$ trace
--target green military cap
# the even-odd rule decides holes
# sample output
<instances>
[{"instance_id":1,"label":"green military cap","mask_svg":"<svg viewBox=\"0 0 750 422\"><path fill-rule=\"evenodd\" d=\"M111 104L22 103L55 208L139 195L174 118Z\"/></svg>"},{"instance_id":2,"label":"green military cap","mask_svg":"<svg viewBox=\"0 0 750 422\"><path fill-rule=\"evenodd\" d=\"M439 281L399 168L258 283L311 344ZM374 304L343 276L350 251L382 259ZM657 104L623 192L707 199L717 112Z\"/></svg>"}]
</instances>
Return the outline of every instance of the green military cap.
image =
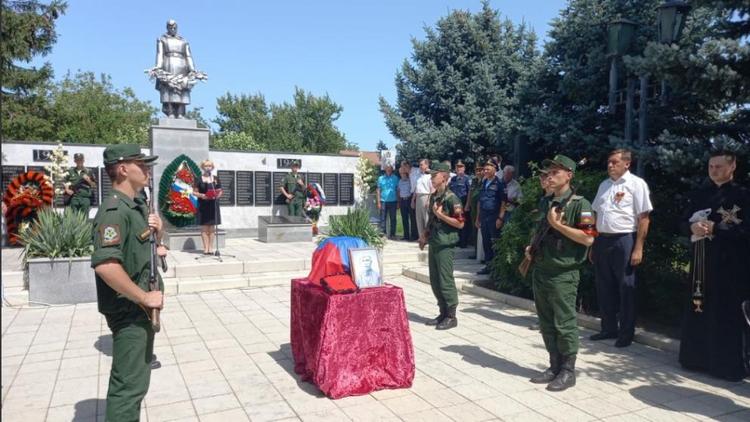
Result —
<instances>
[{"instance_id":1,"label":"green military cap","mask_svg":"<svg viewBox=\"0 0 750 422\"><path fill-rule=\"evenodd\" d=\"M450 167L448 164L444 163L436 163L432 165L431 174L439 173L440 172L450 172Z\"/></svg>"},{"instance_id":2,"label":"green military cap","mask_svg":"<svg viewBox=\"0 0 750 422\"><path fill-rule=\"evenodd\" d=\"M83 159L84 157L85 156L81 153L75 153L74 156L74 160Z\"/></svg>"},{"instance_id":3,"label":"green military cap","mask_svg":"<svg viewBox=\"0 0 750 422\"><path fill-rule=\"evenodd\" d=\"M103 153L103 161L105 165L113 164L124 161L143 161L146 163L153 163L159 156L148 156L142 153L139 146L134 144L116 144L107 147Z\"/></svg>"},{"instance_id":4,"label":"green military cap","mask_svg":"<svg viewBox=\"0 0 750 422\"><path fill-rule=\"evenodd\" d=\"M551 167L559 167L570 171L575 173L576 167L576 163L570 158L564 155L558 154L552 159L545 159L542 163L545 170L549 169Z\"/></svg>"}]
</instances>

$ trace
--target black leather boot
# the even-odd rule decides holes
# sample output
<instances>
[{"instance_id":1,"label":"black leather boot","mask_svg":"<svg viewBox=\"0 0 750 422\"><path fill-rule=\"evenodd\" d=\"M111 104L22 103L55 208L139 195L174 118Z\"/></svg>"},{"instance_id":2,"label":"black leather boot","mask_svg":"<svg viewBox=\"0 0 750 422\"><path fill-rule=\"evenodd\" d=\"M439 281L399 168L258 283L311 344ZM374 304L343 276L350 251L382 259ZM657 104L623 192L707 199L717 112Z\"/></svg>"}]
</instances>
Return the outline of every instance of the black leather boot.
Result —
<instances>
[{"instance_id":1,"label":"black leather boot","mask_svg":"<svg viewBox=\"0 0 750 422\"><path fill-rule=\"evenodd\" d=\"M440 307L440 311L438 316L425 322L425 325L430 326L436 326L446 317L447 313L447 311L445 307Z\"/></svg>"},{"instance_id":2,"label":"black leather boot","mask_svg":"<svg viewBox=\"0 0 750 422\"><path fill-rule=\"evenodd\" d=\"M455 306L448 308L446 317L436 326L436 329L441 330L445 330L453 328L457 326L456 310Z\"/></svg>"},{"instance_id":3,"label":"black leather boot","mask_svg":"<svg viewBox=\"0 0 750 422\"><path fill-rule=\"evenodd\" d=\"M530 382L538 384L547 384L553 381L560 371L561 360L561 356L557 353L549 353L549 359L550 367L544 371L539 375L530 379Z\"/></svg>"},{"instance_id":4,"label":"black leather boot","mask_svg":"<svg viewBox=\"0 0 750 422\"><path fill-rule=\"evenodd\" d=\"M576 384L575 373L575 369L576 355L571 355L567 356L563 356L562 359L561 369L559 373L551 383L545 388L549 391L563 391L575 385Z\"/></svg>"}]
</instances>

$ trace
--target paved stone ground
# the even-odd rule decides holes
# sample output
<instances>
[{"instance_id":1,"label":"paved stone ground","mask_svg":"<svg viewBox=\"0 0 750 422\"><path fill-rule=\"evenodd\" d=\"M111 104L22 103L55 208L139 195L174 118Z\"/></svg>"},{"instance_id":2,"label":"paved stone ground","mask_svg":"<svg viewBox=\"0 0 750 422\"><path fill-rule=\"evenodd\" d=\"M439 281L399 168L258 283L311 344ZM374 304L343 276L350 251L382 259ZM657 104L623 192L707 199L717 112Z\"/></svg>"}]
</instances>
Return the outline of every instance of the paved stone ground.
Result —
<instances>
[{"instance_id":1,"label":"paved stone ground","mask_svg":"<svg viewBox=\"0 0 750 422\"><path fill-rule=\"evenodd\" d=\"M545 353L539 334L527 328L535 321L534 315L478 297L462 295L458 328L441 333L421 323L435 311L429 286L398 276L390 281L405 288L418 371L412 389L380 391L364 396L330 400L293 374L289 336L289 286L209 292L169 297L163 316L163 332L157 335L156 353L163 367L153 372L151 388L143 406L142 420L152 422L172 420L188 421L351 420L459 421L466 422L487 420L642 421L697 420L750 421L750 383L726 383L679 369L675 355L635 344L626 350L615 349L611 344L582 341L577 387L556 395L526 380L544 365ZM111 361L111 337L94 304L32 309L2 308L2 421L103 421L108 374Z\"/></svg>"}]
</instances>

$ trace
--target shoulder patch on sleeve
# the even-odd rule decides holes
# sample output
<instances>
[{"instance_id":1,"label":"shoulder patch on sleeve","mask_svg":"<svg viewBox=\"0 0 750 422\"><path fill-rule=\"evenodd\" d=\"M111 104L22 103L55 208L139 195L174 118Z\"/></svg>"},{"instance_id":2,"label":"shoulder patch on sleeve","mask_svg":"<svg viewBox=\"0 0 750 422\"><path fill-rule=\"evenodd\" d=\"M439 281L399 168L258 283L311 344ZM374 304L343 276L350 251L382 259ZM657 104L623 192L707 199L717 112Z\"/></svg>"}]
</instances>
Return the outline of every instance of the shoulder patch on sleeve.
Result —
<instances>
[{"instance_id":1,"label":"shoulder patch on sleeve","mask_svg":"<svg viewBox=\"0 0 750 422\"><path fill-rule=\"evenodd\" d=\"M101 246L105 247L117 245L121 243L121 233L120 226L116 224L106 224L99 227L99 234L101 241Z\"/></svg>"}]
</instances>

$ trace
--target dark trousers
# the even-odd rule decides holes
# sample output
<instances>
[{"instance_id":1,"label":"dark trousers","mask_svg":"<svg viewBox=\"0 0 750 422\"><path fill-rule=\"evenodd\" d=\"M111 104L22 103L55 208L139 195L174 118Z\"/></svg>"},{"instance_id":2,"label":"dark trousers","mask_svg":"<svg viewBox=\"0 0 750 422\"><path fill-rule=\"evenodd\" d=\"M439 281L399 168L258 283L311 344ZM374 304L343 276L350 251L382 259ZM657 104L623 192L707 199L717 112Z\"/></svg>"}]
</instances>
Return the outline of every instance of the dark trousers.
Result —
<instances>
[{"instance_id":1,"label":"dark trousers","mask_svg":"<svg viewBox=\"0 0 750 422\"><path fill-rule=\"evenodd\" d=\"M403 238L407 240L411 239L412 234L410 228L413 227L416 231L416 225L411 226L411 217L412 213L411 206L411 196L406 198L400 198L399 203L401 219L402 219L403 234Z\"/></svg>"},{"instance_id":2,"label":"dark trousers","mask_svg":"<svg viewBox=\"0 0 750 422\"><path fill-rule=\"evenodd\" d=\"M382 232L387 234L390 236L395 236L396 228L396 221L397 201L385 202L381 201L380 218L380 228ZM390 230L386 233L386 220L389 219L389 226Z\"/></svg>"},{"instance_id":3,"label":"dark trousers","mask_svg":"<svg viewBox=\"0 0 750 422\"><path fill-rule=\"evenodd\" d=\"M465 248L469 244L471 240L472 228L473 224L469 215L465 215L464 227L459 232L459 241L457 246L461 248ZM466 203L466 198L459 198L462 205Z\"/></svg>"},{"instance_id":4,"label":"dark trousers","mask_svg":"<svg viewBox=\"0 0 750 422\"><path fill-rule=\"evenodd\" d=\"M496 227L496 222L499 214L499 210L481 210L480 215L480 226L485 260L488 264L494 256L493 244L495 239L499 237L499 231Z\"/></svg>"},{"instance_id":5,"label":"dark trousers","mask_svg":"<svg viewBox=\"0 0 750 422\"><path fill-rule=\"evenodd\" d=\"M629 263L635 240L635 232L615 235L601 235L596 238L593 247L593 257L596 280L597 297L601 316L601 331L611 333L619 333L620 338L632 340L635 327L635 286L636 282L635 269Z\"/></svg>"},{"instance_id":6,"label":"dark trousers","mask_svg":"<svg viewBox=\"0 0 750 422\"><path fill-rule=\"evenodd\" d=\"M413 240L417 240L419 237L417 222L416 213L416 209L413 207L411 207L411 200L409 201L410 209L410 218L411 234L410 239Z\"/></svg>"}]
</instances>

